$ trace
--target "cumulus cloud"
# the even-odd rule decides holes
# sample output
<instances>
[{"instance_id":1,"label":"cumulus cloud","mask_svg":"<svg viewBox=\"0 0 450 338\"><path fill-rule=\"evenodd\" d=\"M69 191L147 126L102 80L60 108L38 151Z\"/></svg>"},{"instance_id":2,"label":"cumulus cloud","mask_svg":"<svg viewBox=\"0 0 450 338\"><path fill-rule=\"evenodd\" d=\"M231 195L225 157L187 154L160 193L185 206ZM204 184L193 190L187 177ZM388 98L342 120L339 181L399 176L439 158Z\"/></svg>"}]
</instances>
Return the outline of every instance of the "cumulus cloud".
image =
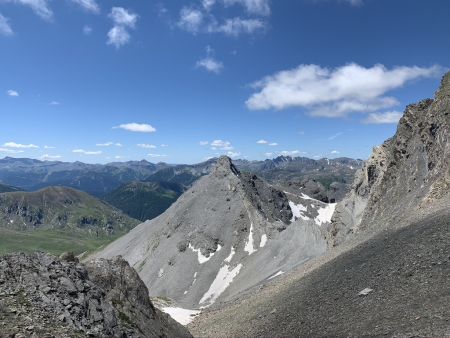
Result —
<instances>
[{"instance_id":1,"label":"cumulus cloud","mask_svg":"<svg viewBox=\"0 0 450 338\"><path fill-rule=\"evenodd\" d=\"M220 23L215 21L209 24L206 30L211 33L222 33L226 35L236 37L242 34L251 34L257 31L266 29L267 25L265 21L258 19L251 18L251 19L242 18L238 17L233 17L235 18L230 18Z\"/></svg>"},{"instance_id":2,"label":"cumulus cloud","mask_svg":"<svg viewBox=\"0 0 450 338\"><path fill-rule=\"evenodd\" d=\"M113 146L122 147L122 144L117 142L107 142L105 143L99 143L95 145L98 147L109 147Z\"/></svg>"},{"instance_id":3,"label":"cumulus cloud","mask_svg":"<svg viewBox=\"0 0 450 338\"><path fill-rule=\"evenodd\" d=\"M366 119L363 122L367 124L395 124L399 121L403 114L403 113L396 111L390 111L392 112L374 113L370 113Z\"/></svg>"},{"instance_id":4,"label":"cumulus cloud","mask_svg":"<svg viewBox=\"0 0 450 338\"><path fill-rule=\"evenodd\" d=\"M211 8L215 5L216 1L217 0L202 0L202 4L203 8L207 11L211 10Z\"/></svg>"},{"instance_id":5,"label":"cumulus cloud","mask_svg":"<svg viewBox=\"0 0 450 338\"><path fill-rule=\"evenodd\" d=\"M156 145L148 144L137 144L137 146L145 149L154 149L158 147Z\"/></svg>"},{"instance_id":6,"label":"cumulus cloud","mask_svg":"<svg viewBox=\"0 0 450 338\"><path fill-rule=\"evenodd\" d=\"M56 160L62 158L62 156L60 155L55 155L45 154L41 156L40 159L44 161L51 161Z\"/></svg>"},{"instance_id":7,"label":"cumulus cloud","mask_svg":"<svg viewBox=\"0 0 450 338\"><path fill-rule=\"evenodd\" d=\"M7 91L7 94L8 96L17 97L19 96L19 93L17 91L13 90L12 91L11 89Z\"/></svg>"},{"instance_id":8,"label":"cumulus cloud","mask_svg":"<svg viewBox=\"0 0 450 338\"><path fill-rule=\"evenodd\" d=\"M194 8L187 7L183 7L180 11L180 17L178 22L178 26L182 29L192 33L196 33L199 32L202 26L204 18L202 11Z\"/></svg>"},{"instance_id":9,"label":"cumulus cloud","mask_svg":"<svg viewBox=\"0 0 450 338\"><path fill-rule=\"evenodd\" d=\"M262 139L260 140L259 140L255 143L263 145L276 146L279 144L275 142L270 142L266 140Z\"/></svg>"},{"instance_id":10,"label":"cumulus cloud","mask_svg":"<svg viewBox=\"0 0 450 338\"><path fill-rule=\"evenodd\" d=\"M223 67L223 63L217 60L210 56L208 56L204 58L198 61L197 60L196 67L198 68L202 68L208 71L213 73L218 74L222 71Z\"/></svg>"},{"instance_id":11,"label":"cumulus cloud","mask_svg":"<svg viewBox=\"0 0 450 338\"><path fill-rule=\"evenodd\" d=\"M52 19L53 17L53 13L51 9L50 10L49 1L47 0L3 0L3 2L8 2L22 5L27 6L33 10L33 12L43 19L48 21Z\"/></svg>"},{"instance_id":12,"label":"cumulus cloud","mask_svg":"<svg viewBox=\"0 0 450 338\"><path fill-rule=\"evenodd\" d=\"M417 79L433 77L441 74L443 70L440 66L424 67L415 66L411 67L402 66L389 69L379 64L369 68L354 63L333 69L321 67L317 65L301 65L296 68L284 71L268 76L253 84L253 88L259 90L246 101L247 108L254 110L275 109L280 110L295 107L302 107L307 109L312 116L342 117L354 112L362 112L367 113L394 106L398 104L398 99L384 95L390 91L402 87L409 82Z\"/></svg>"},{"instance_id":13,"label":"cumulus cloud","mask_svg":"<svg viewBox=\"0 0 450 338\"><path fill-rule=\"evenodd\" d=\"M269 142L263 139L259 140L255 143L260 144L268 144Z\"/></svg>"},{"instance_id":14,"label":"cumulus cloud","mask_svg":"<svg viewBox=\"0 0 450 338\"><path fill-rule=\"evenodd\" d=\"M8 142L3 144L3 147L12 148L30 149L33 148L39 148L39 146L32 144L21 144L14 142Z\"/></svg>"},{"instance_id":15,"label":"cumulus cloud","mask_svg":"<svg viewBox=\"0 0 450 338\"><path fill-rule=\"evenodd\" d=\"M132 123L128 123L126 124L122 124L112 128L115 129L121 129L133 132L150 133L156 132L155 128L149 124Z\"/></svg>"},{"instance_id":16,"label":"cumulus cloud","mask_svg":"<svg viewBox=\"0 0 450 338\"><path fill-rule=\"evenodd\" d=\"M102 151L89 151L82 149L75 149L71 151L74 153L76 153L86 155L98 155L102 154Z\"/></svg>"},{"instance_id":17,"label":"cumulus cloud","mask_svg":"<svg viewBox=\"0 0 450 338\"><path fill-rule=\"evenodd\" d=\"M229 141L225 141L218 139L220 140L215 140L210 143L211 149L214 150L232 150L234 149L230 142Z\"/></svg>"},{"instance_id":18,"label":"cumulus cloud","mask_svg":"<svg viewBox=\"0 0 450 338\"><path fill-rule=\"evenodd\" d=\"M134 29L138 19L138 15L121 7L113 7L108 17L113 21L114 25L107 34L108 39L107 44L113 45L117 48L121 47L129 42L131 37L128 31L130 29Z\"/></svg>"},{"instance_id":19,"label":"cumulus cloud","mask_svg":"<svg viewBox=\"0 0 450 338\"><path fill-rule=\"evenodd\" d=\"M45 145L44 148L45 149L54 149L57 147Z\"/></svg>"},{"instance_id":20,"label":"cumulus cloud","mask_svg":"<svg viewBox=\"0 0 450 338\"><path fill-rule=\"evenodd\" d=\"M278 143L274 142L270 143L269 142L269 146L278 146Z\"/></svg>"},{"instance_id":21,"label":"cumulus cloud","mask_svg":"<svg viewBox=\"0 0 450 338\"><path fill-rule=\"evenodd\" d=\"M83 34L88 35L90 35L91 34L93 30L92 27L88 26L90 25L87 25L83 26Z\"/></svg>"},{"instance_id":22,"label":"cumulus cloud","mask_svg":"<svg viewBox=\"0 0 450 338\"><path fill-rule=\"evenodd\" d=\"M97 14L100 13L100 8L98 4L95 0L71 0L76 4L77 4L87 11L90 12Z\"/></svg>"},{"instance_id":23,"label":"cumulus cloud","mask_svg":"<svg viewBox=\"0 0 450 338\"><path fill-rule=\"evenodd\" d=\"M225 5L225 6L229 6L237 4L243 6L249 14L253 14L267 16L271 14L270 3L269 5L269 0L222 0Z\"/></svg>"},{"instance_id":24,"label":"cumulus cloud","mask_svg":"<svg viewBox=\"0 0 450 338\"><path fill-rule=\"evenodd\" d=\"M227 153L227 157L228 155L229 157L234 159L235 158L239 157L242 154L239 152L228 151Z\"/></svg>"},{"instance_id":25,"label":"cumulus cloud","mask_svg":"<svg viewBox=\"0 0 450 338\"><path fill-rule=\"evenodd\" d=\"M6 148L0 148L0 152L11 154L16 154L25 152L22 150L18 150Z\"/></svg>"},{"instance_id":26,"label":"cumulus cloud","mask_svg":"<svg viewBox=\"0 0 450 338\"><path fill-rule=\"evenodd\" d=\"M12 28L9 22L9 19L0 14L0 35L9 36L13 35L14 33Z\"/></svg>"},{"instance_id":27,"label":"cumulus cloud","mask_svg":"<svg viewBox=\"0 0 450 338\"><path fill-rule=\"evenodd\" d=\"M330 153L335 155L341 153L337 150L334 150L330 152Z\"/></svg>"}]
</instances>

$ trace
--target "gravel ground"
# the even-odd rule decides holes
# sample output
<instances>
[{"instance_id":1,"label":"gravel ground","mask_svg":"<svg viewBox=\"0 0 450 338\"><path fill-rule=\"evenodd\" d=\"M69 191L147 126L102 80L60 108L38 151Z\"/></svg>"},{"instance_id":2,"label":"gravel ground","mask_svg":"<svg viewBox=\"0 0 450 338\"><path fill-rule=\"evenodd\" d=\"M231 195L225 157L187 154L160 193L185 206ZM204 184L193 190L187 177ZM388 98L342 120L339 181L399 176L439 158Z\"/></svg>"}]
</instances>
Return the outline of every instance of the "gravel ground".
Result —
<instances>
[{"instance_id":1,"label":"gravel ground","mask_svg":"<svg viewBox=\"0 0 450 338\"><path fill-rule=\"evenodd\" d=\"M312 336L450 336L450 239L450 211L439 212L407 227L394 231L384 232L349 250L323 264L319 260L314 263L320 267L309 273L304 272L313 267L307 266L285 278L283 276L255 292L201 314L188 328L195 337L277 337ZM364 296L358 293L367 288L373 290Z\"/></svg>"}]
</instances>

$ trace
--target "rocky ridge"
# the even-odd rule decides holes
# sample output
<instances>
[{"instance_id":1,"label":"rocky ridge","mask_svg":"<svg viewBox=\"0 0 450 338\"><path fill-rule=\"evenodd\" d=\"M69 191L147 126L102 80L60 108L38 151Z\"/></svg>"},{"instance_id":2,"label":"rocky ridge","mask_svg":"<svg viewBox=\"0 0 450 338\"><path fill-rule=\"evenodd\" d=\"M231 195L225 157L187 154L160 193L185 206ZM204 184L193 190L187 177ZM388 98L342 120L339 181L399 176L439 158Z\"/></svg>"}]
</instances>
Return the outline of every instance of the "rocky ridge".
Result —
<instances>
[{"instance_id":1,"label":"rocky ridge","mask_svg":"<svg viewBox=\"0 0 450 338\"><path fill-rule=\"evenodd\" d=\"M120 256L111 261L99 260L83 265L70 253L60 259L44 253L28 254L11 254L0 257L0 336L17 337L82 337L90 336L101 337L190 337L188 331L169 317L153 307L149 299L147 289L134 270Z\"/></svg>"}]
</instances>

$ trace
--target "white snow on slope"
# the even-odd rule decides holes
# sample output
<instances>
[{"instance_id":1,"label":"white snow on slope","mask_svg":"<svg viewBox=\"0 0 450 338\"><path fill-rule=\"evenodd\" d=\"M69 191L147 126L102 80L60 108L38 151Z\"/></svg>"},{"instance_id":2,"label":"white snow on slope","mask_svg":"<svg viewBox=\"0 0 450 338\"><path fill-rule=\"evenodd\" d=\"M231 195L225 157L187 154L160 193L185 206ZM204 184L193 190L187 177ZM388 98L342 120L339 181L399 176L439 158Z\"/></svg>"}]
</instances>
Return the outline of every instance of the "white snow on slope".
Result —
<instances>
[{"instance_id":1,"label":"white snow on slope","mask_svg":"<svg viewBox=\"0 0 450 338\"><path fill-rule=\"evenodd\" d=\"M238 275L240 271L243 266L242 264L238 264L234 269L230 269L230 267L226 264L221 267L215 279L211 285L208 291L204 294L199 303L200 304L208 303L204 307L212 305L217 299L226 289L232 282L234 278Z\"/></svg>"},{"instance_id":2,"label":"white snow on slope","mask_svg":"<svg viewBox=\"0 0 450 338\"><path fill-rule=\"evenodd\" d=\"M281 275L285 273L284 272L280 270L281 271L279 271L275 274L271 276L268 278L269 280Z\"/></svg>"},{"instance_id":3,"label":"white snow on slope","mask_svg":"<svg viewBox=\"0 0 450 338\"><path fill-rule=\"evenodd\" d=\"M161 310L166 313L170 315L172 318L178 322L183 325L187 325L201 312L197 310L182 309L184 308L174 307L163 307Z\"/></svg>"},{"instance_id":4,"label":"white snow on slope","mask_svg":"<svg viewBox=\"0 0 450 338\"><path fill-rule=\"evenodd\" d=\"M320 226L322 224L331 222L331 219L334 212L335 211L336 203L330 203L332 204L328 204L324 207L317 210L318 211L318 215L315 219L316 224Z\"/></svg>"},{"instance_id":5,"label":"white snow on slope","mask_svg":"<svg viewBox=\"0 0 450 338\"><path fill-rule=\"evenodd\" d=\"M211 259L214 255L216 253L221 250L221 246L219 243L217 250L209 255L209 257L207 257L202 254L200 249L195 249L189 242L189 247L192 251L197 253L198 255L198 260L201 265Z\"/></svg>"},{"instance_id":6,"label":"white snow on slope","mask_svg":"<svg viewBox=\"0 0 450 338\"><path fill-rule=\"evenodd\" d=\"M304 205L300 204L296 204L290 201L289 200L289 205L291 209L293 216L291 220L291 222L293 222L297 219L295 218L301 218L304 220L308 220L311 218L307 218L309 217L303 215L302 212L306 212L307 210L307 209Z\"/></svg>"},{"instance_id":7,"label":"white snow on slope","mask_svg":"<svg viewBox=\"0 0 450 338\"><path fill-rule=\"evenodd\" d=\"M226 257L224 261L229 263L229 261L230 263L235 253L235 251L234 247L231 247L231 251L229 256L227 258Z\"/></svg>"},{"instance_id":8,"label":"white snow on slope","mask_svg":"<svg viewBox=\"0 0 450 338\"><path fill-rule=\"evenodd\" d=\"M316 200L307 195L303 193L301 193L301 198L305 199L306 200Z\"/></svg>"},{"instance_id":9,"label":"white snow on slope","mask_svg":"<svg viewBox=\"0 0 450 338\"><path fill-rule=\"evenodd\" d=\"M257 249L255 249L253 235L253 224L251 221L251 228L250 226L249 236L248 240L245 245L244 250L250 254L248 255L250 255L257 251Z\"/></svg>"},{"instance_id":10,"label":"white snow on slope","mask_svg":"<svg viewBox=\"0 0 450 338\"><path fill-rule=\"evenodd\" d=\"M267 236L268 235L264 234L261 236L260 247L260 248L264 247L267 242Z\"/></svg>"}]
</instances>

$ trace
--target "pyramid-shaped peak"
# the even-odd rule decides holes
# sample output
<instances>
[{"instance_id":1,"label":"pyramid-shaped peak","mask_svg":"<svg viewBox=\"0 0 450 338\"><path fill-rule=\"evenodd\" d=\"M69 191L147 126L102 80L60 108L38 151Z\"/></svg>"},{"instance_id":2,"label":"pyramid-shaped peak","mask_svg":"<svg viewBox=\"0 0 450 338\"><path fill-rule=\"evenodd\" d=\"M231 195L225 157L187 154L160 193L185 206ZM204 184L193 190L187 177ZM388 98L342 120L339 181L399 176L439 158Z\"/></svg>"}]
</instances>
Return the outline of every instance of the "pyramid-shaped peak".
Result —
<instances>
[{"instance_id":1,"label":"pyramid-shaped peak","mask_svg":"<svg viewBox=\"0 0 450 338\"><path fill-rule=\"evenodd\" d=\"M217 161L214 170L214 174L218 175L225 176L231 173L235 175L239 175L239 171L234 165L230 157L226 156L221 156Z\"/></svg>"}]
</instances>

